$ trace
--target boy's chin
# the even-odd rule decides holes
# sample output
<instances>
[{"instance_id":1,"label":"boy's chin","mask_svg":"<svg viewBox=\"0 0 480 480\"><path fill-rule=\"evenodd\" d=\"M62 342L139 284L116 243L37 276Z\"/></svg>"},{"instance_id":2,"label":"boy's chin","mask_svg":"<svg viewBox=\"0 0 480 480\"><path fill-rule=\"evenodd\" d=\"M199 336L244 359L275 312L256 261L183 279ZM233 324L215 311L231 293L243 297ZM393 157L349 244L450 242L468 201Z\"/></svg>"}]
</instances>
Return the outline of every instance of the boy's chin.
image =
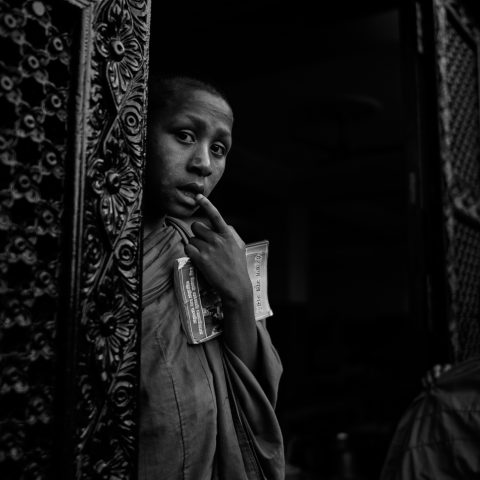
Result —
<instances>
[{"instance_id":1,"label":"boy's chin","mask_svg":"<svg viewBox=\"0 0 480 480\"><path fill-rule=\"evenodd\" d=\"M197 206L191 208L186 206L174 205L176 206L171 206L171 208L166 209L166 215L169 216L183 220L187 220L197 211L199 207Z\"/></svg>"}]
</instances>

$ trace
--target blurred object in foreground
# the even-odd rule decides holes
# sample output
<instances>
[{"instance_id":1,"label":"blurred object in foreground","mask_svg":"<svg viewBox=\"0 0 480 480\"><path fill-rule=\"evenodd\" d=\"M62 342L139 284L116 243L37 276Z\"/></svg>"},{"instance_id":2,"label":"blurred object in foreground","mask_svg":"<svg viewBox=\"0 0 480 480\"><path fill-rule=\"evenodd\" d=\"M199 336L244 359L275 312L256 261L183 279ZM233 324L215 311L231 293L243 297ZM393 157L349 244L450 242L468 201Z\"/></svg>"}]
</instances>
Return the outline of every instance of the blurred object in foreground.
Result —
<instances>
[{"instance_id":1,"label":"blurred object in foreground","mask_svg":"<svg viewBox=\"0 0 480 480\"><path fill-rule=\"evenodd\" d=\"M421 393L412 403L399 422L382 471L380 480L408 480L419 478L427 480L451 480L480 478L480 458L478 454L478 445L480 445L480 357L476 357L453 366L439 376L431 388Z\"/></svg>"}]
</instances>

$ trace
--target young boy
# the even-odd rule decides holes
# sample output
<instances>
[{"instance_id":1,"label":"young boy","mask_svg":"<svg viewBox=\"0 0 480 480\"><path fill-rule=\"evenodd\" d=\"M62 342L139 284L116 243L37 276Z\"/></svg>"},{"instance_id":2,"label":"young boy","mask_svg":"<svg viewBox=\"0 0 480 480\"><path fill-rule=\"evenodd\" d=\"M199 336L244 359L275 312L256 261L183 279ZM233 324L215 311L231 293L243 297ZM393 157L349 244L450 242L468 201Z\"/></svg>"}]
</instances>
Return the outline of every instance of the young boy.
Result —
<instances>
[{"instance_id":1,"label":"young boy","mask_svg":"<svg viewBox=\"0 0 480 480\"><path fill-rule=\"evenodd\" d=\"M149 105L145 213L141 378L139 479L144 480L212 480L284 479L284 463L282 437L274 411L281 370L281 364L264 324L255 320L251 285L245 260L245 245L207 198L223 174L227 155L232 143L233 112L225 97L210 85L184 76L151 80ZM187 255L221 297L224 315L224 330L221 336L199 345L189 345L181 326L178 306L173 287L173 266L175 259ZM191 222L192 216L200 208L210 223Z\"/></svg>"}]
</instances>

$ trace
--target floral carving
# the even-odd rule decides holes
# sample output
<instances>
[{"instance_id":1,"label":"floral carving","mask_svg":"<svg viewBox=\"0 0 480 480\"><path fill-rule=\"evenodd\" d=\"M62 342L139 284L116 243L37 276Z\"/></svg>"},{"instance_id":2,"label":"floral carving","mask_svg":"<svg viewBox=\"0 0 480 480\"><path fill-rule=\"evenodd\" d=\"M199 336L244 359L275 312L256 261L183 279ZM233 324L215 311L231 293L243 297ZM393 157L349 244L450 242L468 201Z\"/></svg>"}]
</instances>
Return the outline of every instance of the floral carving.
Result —
<instances>
[{"instance_id":1,"label":"floral carving","mask_svg":"<svg viewBox=\"0 0 480 480\"><path fill-rule=\"evenodd\" d=\"M126 222L128 213L128 208L133 202L138 194L139 184L137 176L129 164L128 159L125 153L118 151L116 156L111 161L107 161L102 158L97 158L93 160L90 168L90 174L92 189L99 197L99 214L108 237L112 243Z\"/></svg>"},{"instance_id":2,"label":"floral carving","mask_svg":"<svg viewBox=\"0 0 480 480\"><path fill-rule=\"evenodd\" d=\"M54 462L58 466L64 462L61 478L92 479L135 478L136 399L137 389L141 211L141 181L143 158L145 95L149 2L141 0L70 0L58 3L52 0L0 0L0 36L14 62L3 66L0 76L0 97L4 109L0 137L0 299L4 307L0 312L0 361L2 405L0 420L0 478L52 478L53 440L59 436L53 424L59 335L68 331L65 358L71 376L65 376L65 405L71 420L58 444L67 454ZM80 17L82 8L89 8L81 45L89 67L80 71L82 91L76 93L78 138L75 153L66 159L69 118L66 114L71 103L70 53L74 20ZM71 201L65 199L66 172L76 177ZM72 257L71 272L59 265L68 252ZM62 295L70 316L57 316ZM65 229L64 207L73 203L75 209L66 216L70 226Z\"/></svg>"},{"instance_id":3,"label":"floral carving","mask_svg":"<svg viewBox=\"0 0 480 480\"><path fill-rule=\"evenodd\" d=\"M121 131L123 136L126 140L125 144L129 155L132 161L136 162L142 158L142 143L145 120L145 116L141 114L140 107L144 93L143 85L138 83L130 89L128 101L121 113L118 124L115 125L115 129ZM135 164L137 168L141 168L141 165Z\"/></svg>"},{"instance_id":4,"label":"floral carving","mask_svg":"<svg viewBox=\"0 0 480 480\"><path fill-rule=\"evenodd\" d=\"M112 302L107 296L100 296L95 304L90 305L87 329L87 338L93 346L95 359L98 364L98 371L102 373L102 380L109 380L108 376L117 369L118 364L122 358L125 346L134 333L135 319L125 302L125 298L117 293Z\"/></svg>"},{"instance_id":5,"label":"floral carving","mask_svg":"<svg viewBox=\"0 0 480 480\"><path fill-rule=\"evenodd\" d=\"M100 269L105 253L104 246L98 234L98 230L95 224L92 223L85 226L84 233L84 242L85 246L83 252L85 262L82 274L82 288L84 293L88 294L96 284L101 272Z\"/></svg>"},{"instance_id":6,"label":"floral carving","mask_svg":"<svg viewBox=\"0 0 480 480\"><path fill-rule=\"evenodd\" d=\"M77 307L79 328L78 345L78 356L75 360L78 372L76 442L76 478L133 478L135 474L135 453L137 393L138 338L137 330L140 313L139 279L140 275L141 193L141 176L143 165L144 118L145 112L146 52L148 37L148 2L134 0L106 0L96 5L93 27L95 34L89 82L91 88L86 92L89 111L87 130L88 134L82 161L85 162L87 183L83 199L83 231L81 247L83 262L79 263L81 282Z\"/></svg>"},{"instance_id":7,"label":"floral carving","mask_svg":"<svg viewBox=\"0 0 480 480\"><path fill-rule=\"evenodd\" d=\"M117 107L120 106L126 92L132 81L142 66L143 55L139 40L134 33L132 26L133 22L132 16L130 10L124 2L112 2L107 14L106 22L99 24L97 31L97 47L99 52L106 60L106 76L109 83L113 98Z\"/></svg>"}]
</instances>

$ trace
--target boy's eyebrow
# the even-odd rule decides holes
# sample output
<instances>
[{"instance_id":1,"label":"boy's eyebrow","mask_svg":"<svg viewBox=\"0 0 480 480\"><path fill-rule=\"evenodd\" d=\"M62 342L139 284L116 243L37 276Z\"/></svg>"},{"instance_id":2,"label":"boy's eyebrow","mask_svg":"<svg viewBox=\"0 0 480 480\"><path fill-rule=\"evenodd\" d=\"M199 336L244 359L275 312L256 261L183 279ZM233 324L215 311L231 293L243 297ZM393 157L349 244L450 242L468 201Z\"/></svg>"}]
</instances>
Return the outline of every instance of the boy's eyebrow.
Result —
<instances>
[{"instance_id":1,"label":"boy's eyebrow","mask_svg":"<svg viewBox=\"0 0 480 480\"><path fill-rule=\"evenodd\" d=\"M204 125L208 124L207 123L203 118L193 114L189 113L184 113L185 117L197 124ZM217 131L220 135L228 137L232 136L231 130L226 128L221 127L217 127ZM225 116L225 121L231 121L231 119L227 116Z\"/></svg>"}]
</instances>

